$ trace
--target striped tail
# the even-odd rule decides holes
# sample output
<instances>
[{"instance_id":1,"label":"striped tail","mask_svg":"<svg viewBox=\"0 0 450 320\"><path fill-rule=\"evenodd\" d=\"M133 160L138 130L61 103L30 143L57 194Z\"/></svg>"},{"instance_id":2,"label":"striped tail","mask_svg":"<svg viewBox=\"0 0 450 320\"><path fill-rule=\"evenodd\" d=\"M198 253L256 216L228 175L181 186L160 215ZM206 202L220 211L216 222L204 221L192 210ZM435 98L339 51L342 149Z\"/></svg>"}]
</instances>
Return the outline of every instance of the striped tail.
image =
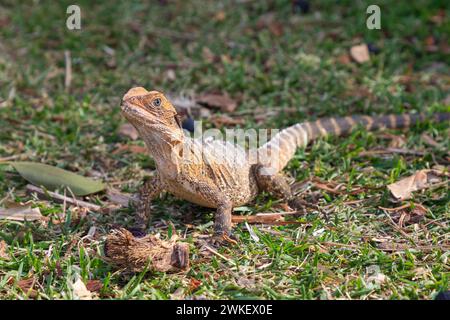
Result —
<instances>
[{"instance_id":1,"label":"striped tail","mask_svg":"<svg viewBox=\"0 0 450 320\"><path fill-rule=\"evenodd\" d=\"M320 119L316 121L300 123L287 128L281 131L277 134L268 142L258 149L258 155L259 163L278 172L282 170L294 155L297 148L306 146L312 140L329 135L334 135L338 136L347 134L357 127L362 125L366 130L371 131L383 128L405 128L427 120L438 122L450 121L450 113L437 113L430 118L424 114L411 114L395 115L373 116L352 116L337 118L330 118Z\"/></svg>"}]
</instances>

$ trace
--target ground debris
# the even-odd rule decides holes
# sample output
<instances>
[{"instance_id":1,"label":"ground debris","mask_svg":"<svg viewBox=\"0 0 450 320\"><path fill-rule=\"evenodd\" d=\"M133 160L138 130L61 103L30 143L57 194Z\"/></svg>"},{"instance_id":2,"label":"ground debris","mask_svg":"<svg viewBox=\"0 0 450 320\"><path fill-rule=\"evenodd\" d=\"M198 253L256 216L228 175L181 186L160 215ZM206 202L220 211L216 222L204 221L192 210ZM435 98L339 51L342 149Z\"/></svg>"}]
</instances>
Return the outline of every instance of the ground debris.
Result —
<instances>
[{"instance_id":1,"label":"ground debris","mask_svg":"<svg viewBox=\"0 0 450 320\"><path fill-rule=\"evenodd\" d=\"M426 169L417 171L414 175L404 178L398 181L387 186L393 196L397 200L406 200L412 198L412 192L430 188L442 181L441 177L446 174L437 170L430 170Z\"/></svg>"},{"instance_id":2,"label":"ground debris","mask_svg":"<svg viewBox=\"0 0 450 320\"><path fill-rule=\"evenodd\" d=\"M167 241L162 240L153 235L148 235L141 238L136 238L127 230L122 228L113 231L107 236L104 249L106 260L120 268L135 272L140 272L144 270L162 271L163 272L185 270L189 268L189 245L186 243L177 242L176 236Z\"/></svg>"},{"instance_id":3,"label":"ground debris","mask_svg":"<svg viewBox=\"0 0 450 320\"><path fill-rule=\"evenodd\" d=\"M41 213L39 208L31 208L31 202L24 203L20 203L10 202L7 208L0 208L0 220L2 219L20 221L32 221L41 220L43 217Z\"/></svg>"},{"instance_id":4,"label":"ground debris","mask_svg":"<svg viewBox=\"0 0 450 320\"><path fill-rule=\"evenodd\" d=\"M205 94L200 96L196 97L196 101L201 105L204 105L211 108L219 109L223 112L232 112L236 109L237 105L237 103L226 94Z\"/></svg>"}]
</instances>

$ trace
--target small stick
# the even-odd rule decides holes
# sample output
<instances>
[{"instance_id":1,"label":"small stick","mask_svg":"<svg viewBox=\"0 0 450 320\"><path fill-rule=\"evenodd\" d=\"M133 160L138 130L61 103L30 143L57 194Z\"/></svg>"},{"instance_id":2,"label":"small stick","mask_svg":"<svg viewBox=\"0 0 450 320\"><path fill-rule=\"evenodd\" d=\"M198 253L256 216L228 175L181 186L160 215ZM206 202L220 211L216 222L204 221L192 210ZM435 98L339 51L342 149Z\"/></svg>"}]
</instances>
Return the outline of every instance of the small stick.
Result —
<instances>
[{"instance_id":1,"label":"small stick","mask_svg":"<svg viewBox=\"0 0 450 320\"><path fill-rule=\"evenodd\" d=\"M73 198L67 197L58 193L44 190L44 189L28 184L26 187L28 194L36 194L39 199L46 200L50 198L56 202L62 204L66 203L80 207L86 208L92 211L98 211L102 208L100 206L84 201Z\"/></svg>"},{"instance_id":2,"label":"small stick","mask_svg":"<svg viewBox=\"0 0 450 320\"><path fill-rule=\"evenodd\" d=\"M234 264L234 262L228 258L224 256L212 248L207 245L203 245L205 246L203 247L212 253L218 256L228 262L232 264Z\"/></svg>"},{"instance_id":3,"label":"small stick","mask_svg":"<svg viewBox=\"0 0 450 320\"><path fill-rule=\"evenodd\" d=\"M72 70L71 59L71 55L69 50L65 50L64 52L65 62L65 87L67 91L70 89L72 78Z\"/></svg>"}]
</instances>

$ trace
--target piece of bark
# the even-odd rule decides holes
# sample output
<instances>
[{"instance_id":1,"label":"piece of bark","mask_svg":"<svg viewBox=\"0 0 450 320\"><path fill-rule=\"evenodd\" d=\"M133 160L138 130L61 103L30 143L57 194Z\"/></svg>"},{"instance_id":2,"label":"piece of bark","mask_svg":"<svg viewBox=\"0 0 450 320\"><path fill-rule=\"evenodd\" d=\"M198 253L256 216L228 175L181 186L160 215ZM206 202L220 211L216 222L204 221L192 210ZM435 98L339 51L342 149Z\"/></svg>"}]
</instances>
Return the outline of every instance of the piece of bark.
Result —
<instances>
[{"instance_id":1,"label":"piece of bark","mask_svg":"<svg viewBox=\"0 0 450 320\"><path fill-rule=\"evenodd\" d=\"M47 191L43 189L30 184L27 184L26 189L28 194L36 194L37 197L42 200L47 200L51 199L57 203L64 203L64 202L68 204L86 208L92 211L100 211L101 207L97 205L84 201L69 197L60 194L55 192Z\"/></svg>"},{"instance_id":2,"label":"piece of bark","mask_svg":"<svg viewBox=\"0 0 450 320\"><path fill-rule=\"evenodd\" d=\"M189 246L187 243L177 242L176 237L172 237L169 241L162 240L153 235L148 235L141 238L136 238L127 229L123 229L113 230L106 238L104 249L106 260L117 267L125 269L134 272L141 272L146 269L152 271L171 272L189 269Z\"/></svg>"}]
</instances>

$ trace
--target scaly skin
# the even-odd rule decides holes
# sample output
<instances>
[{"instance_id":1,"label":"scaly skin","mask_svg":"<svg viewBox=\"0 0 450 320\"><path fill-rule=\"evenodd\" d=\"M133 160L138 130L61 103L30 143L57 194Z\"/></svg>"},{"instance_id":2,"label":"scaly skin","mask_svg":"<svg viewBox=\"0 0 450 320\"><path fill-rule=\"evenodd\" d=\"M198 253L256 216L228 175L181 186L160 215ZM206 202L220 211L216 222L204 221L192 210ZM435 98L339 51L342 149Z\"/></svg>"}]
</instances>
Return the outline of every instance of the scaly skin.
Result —
<instances>
[{"instance_id":1,"label":"scaly skin","mask_svg":"<svg viewBox=\"0 0 450 320\"><path fill-rule=\"evenodd\" d=\"M167 191L178 197L205 207L217 208L214 227L216 241L230 240L232 207L240 206L252 201L259 192L266 191L277 197L284 198L289 201L293 200L290 188L284 177L278 174L293 156L297 148L305 146L311 141L329 134L340 135L348 133L357 126L362 126L368 130L374 130L382 128L396 128L407 127L425 119L425 115L417 114L393 115L372 117L368 116L355 116L325 119L297 124L281 131L267 143L256 150L257 163L250 163L244 150L238 146L219 141L204 142L185 136L178 119L176 110L161 92L148 91L140 86L129 90L122 99L122 112L129 122L135 127L146 144L156 164L157 177L146 181L140 192L140 202L137 209L137 223L141 228L145 227L149 216L150 201L163 191ZM450 112L434 115L434 121L450 121Z\"/></svg>"}]
</instances>

